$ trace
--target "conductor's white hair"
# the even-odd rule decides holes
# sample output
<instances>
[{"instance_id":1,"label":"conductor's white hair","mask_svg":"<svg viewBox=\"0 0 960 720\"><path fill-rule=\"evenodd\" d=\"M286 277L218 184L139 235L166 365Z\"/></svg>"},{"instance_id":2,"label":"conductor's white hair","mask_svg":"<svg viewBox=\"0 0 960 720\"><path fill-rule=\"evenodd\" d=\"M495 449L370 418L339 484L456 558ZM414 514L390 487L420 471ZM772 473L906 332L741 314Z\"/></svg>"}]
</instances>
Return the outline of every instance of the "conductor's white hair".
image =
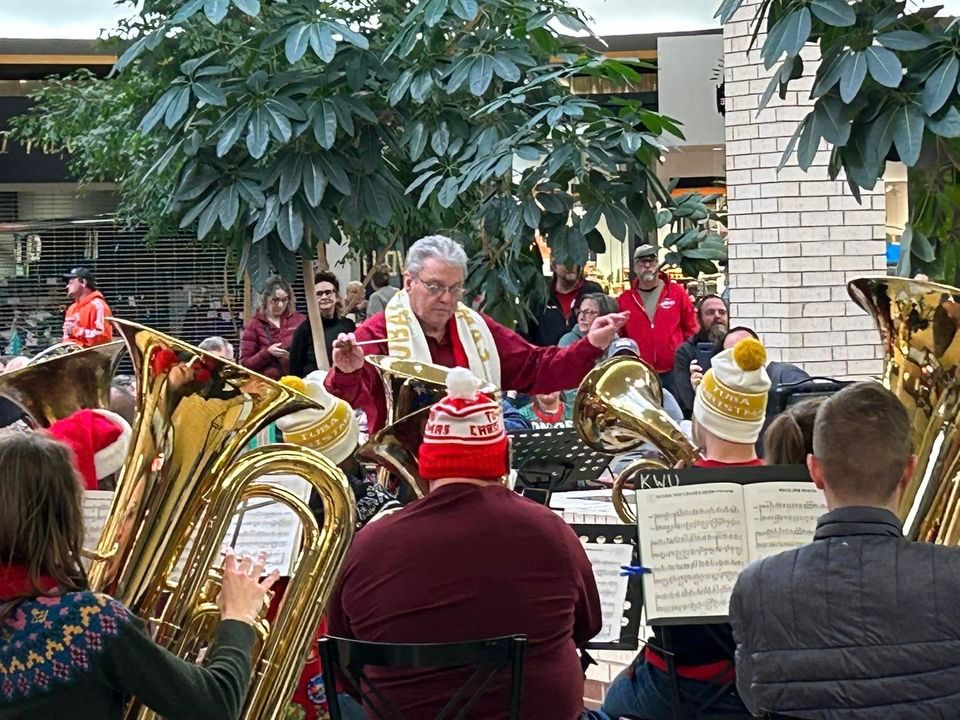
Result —
<instances>
[{"instance_id":1,"label":"conductor's white hair","mask_svg":"<svg viewBox=\"0 0 960 720\"><path fill-rule=\"evenodd\" d=\"M465 276L467 271L467 256L462 246L451 238L441 235L432 235L421 238L412 244L406 256L405 271L414 276L418 275L423 269L426 261L430 259L436 259L446 264L460 267Z\"/></svg>"}]
</instances>

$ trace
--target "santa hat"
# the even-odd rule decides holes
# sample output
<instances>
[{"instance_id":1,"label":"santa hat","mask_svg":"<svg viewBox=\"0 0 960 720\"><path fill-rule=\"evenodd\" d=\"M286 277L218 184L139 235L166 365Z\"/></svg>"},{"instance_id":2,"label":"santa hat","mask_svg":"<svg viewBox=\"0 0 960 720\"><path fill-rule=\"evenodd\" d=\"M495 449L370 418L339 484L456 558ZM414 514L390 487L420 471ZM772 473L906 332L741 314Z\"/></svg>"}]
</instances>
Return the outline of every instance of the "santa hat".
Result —
<instances>
[{"instance_id":1,"label":"santa hat","mask_svg":"<svg viewBox=\"0 0 960 720\"><path fill-rule=\"evenodd\" d=\"M320 405L322 409L312 408L298 411L285 416L276 421L277 428L283 433L285 442L312 448L324 454L335 464L340 464L352 455L357 446L359 437L359 426L353 410L345 401L330 394L323 385L324 371L315 371L303 379L293 376L281 377L281 383L308 396Z\"/></svg>"},{"instance_id":2,"label":"santa hat","mask_svg":"<svg viewBox=\"0 0 960 720\"><path fill-rule=\"evenodd\" d=\"M108 410L98 409L83 409L55 422L48 428L48 432L72 449L75 467L82 478L85 490L97 490L99 481L117 472L123 467L132 434L131 426L119 415Z\"/></svg>"},{"instance_id":3,"label":"santa hat","mask_svg":"<svg viewBox=\"0 0 960 720\"><path fill-rule=\"evenodd\" d=\"M711 361L711 367L704 375L696 393L693 414L698 424L714 435L730 442L745 444L754 444L762 430L771 381L764 367L766 360L766 352L762 342L753 338L746 338L713 357Z\"/></svg>"},{"instance_id":4,"label":"santa hat","mask_svg":"<svg viewBox=\"0 0 960 720\"><path fill-rule=\"evenodd\" d=\"M420 476L427 480L455 477L495 480L509 474L509 446L504 427L502 408L497 401L479 392L480 380L465 368L454 368L447 375L448 396L432 406L419 453Z\"/></svg>"}]
</instances>

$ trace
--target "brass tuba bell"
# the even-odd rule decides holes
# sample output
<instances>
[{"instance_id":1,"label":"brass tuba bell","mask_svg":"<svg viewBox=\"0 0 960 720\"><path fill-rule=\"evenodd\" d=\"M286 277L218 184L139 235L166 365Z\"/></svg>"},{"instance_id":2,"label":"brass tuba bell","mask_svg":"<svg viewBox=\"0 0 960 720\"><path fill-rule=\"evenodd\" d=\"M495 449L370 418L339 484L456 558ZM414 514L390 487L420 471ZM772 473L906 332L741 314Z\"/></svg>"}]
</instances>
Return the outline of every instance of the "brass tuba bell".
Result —
<instances>
[{"instance_id":1,"label":"brass tuba bell","mask_svg":"<svg viewBox=\"0 0 960 720\"><path fill-rule=\"evenodd\" d=\"M644 361L629 357L614 357L591 370L580 384L574 402L574 426L583 442L595 450L610 453L621 453L636 449L646 443L652 444L663 456L663 461L645 458L634 461L617 476L613 484L613 504L618 515L625 523L634 524L637 517L623 497L624 487L644 471L674 467L678 463L690 464L699 457L699 452L662 408L662 390L658 374Z\"/></svg>"},{"instance_id":2,"label":"brass tuba bell","mask_svg":"<svg viewBox=\"0 0 960 720\"><path fill-rule=\"evenodd\" d=\"M124 348L123 342L117 341L63 354L46 356L46 359L31 363L20 369L0 376L0 395L10 400L22 408L35 426L44 428L82 409L101 409L109 407L111 382Z\"/></svg>"},{"instance_id":3,"label":"brass tuba bell","mask_svg":"<svg viewBox=\"0 0 960 720\"><path fill-rule=\"evenodd\" d=\"M365 359L376 368L384 385L387 408L387 424L359 449L357 457L377 464L387 473L394 473L403 480L416 498L422 497L429 489L419 474L418 451L422 441L430 407L446 395L446 379L450 368L434 364L381 355L370 355ZM494 384L483 382L480 391L489 395L498 391Z\"/></svg>"},{"instance_id":4,"label":"brass tuba bell","mask_svg":"<svg viewBox=\"0 0 960 720\"><path fill-rule=\"evenodd\" d=\"M848 291L852 299L872 316L880 334L884 356L882 383L904 403L911 420L913 449L918 459L915 471L901 498L899 512L905 536L909 539L951 545L960 544L960 435L957 422L960 411L960 289L932 282L885 276L861 278L848 282Z\"/></svg>"},{"instance_id":5,"label":"brass tuba bell","mask_svg":"<svg viewBox=\"0 0 960 720\"><path fill-rule=\"evenodd\" d=\"M318 406L310 398L234 363L137 324L111 319L126 343L136 371L138 410L130 449L89 576L92 589L111 593L147 621L157 643L184 657L192 657L198 649L211 643L215 617L220 547L239 504L256 497L283 503L297 515L302 527L302 546L281 608L270 629L261 626L263 640L254 658L254 675L241 717L247 720L281 719L295 688L309 646L353 534L356 501L342 472L320 453L293 445L267 445L241 455L250 439L266 424L289 412ZM323 527L319 527L307 503L283 488L254 482L261 476L277 472L299 475L319 493L325 508ZM127 719L156 716L134 700L125 710ZM178 579L174 571L183 554L187 558Z\"/></svg>"}]
</instances>

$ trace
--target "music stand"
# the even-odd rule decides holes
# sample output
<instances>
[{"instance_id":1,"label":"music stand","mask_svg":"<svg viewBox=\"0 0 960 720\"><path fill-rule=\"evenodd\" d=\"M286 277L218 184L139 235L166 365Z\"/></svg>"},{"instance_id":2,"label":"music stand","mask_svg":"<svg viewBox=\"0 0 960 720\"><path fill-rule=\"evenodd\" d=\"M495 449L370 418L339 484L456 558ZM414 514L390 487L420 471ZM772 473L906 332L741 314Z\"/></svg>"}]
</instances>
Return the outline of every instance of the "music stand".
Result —
<instances>
[{"instance_id":1,"label":"music stand","mask_svg":"<svg viewBox=\"0 0 960 720\"><path fill-rule=\"evenodd\" d=\"M518 474L518 487L544 488L552 492L567 490L589 489L588 483L596 480L610 462L612 455L595 450L584 444L573 427L557 427L510 431L512 459L511 466Z\"/></svg>"}]
</instances>

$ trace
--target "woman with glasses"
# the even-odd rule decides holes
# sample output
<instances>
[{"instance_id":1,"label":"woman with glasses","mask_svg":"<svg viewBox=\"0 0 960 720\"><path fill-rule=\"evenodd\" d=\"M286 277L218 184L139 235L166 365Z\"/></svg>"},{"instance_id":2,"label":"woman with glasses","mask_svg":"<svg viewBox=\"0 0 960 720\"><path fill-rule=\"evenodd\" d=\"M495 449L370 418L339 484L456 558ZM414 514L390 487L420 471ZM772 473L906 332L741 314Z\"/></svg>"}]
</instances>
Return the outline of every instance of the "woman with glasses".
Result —
<instances>
[{"instance_id":1,"label":"woman with glasses","mask_svg":"<svg viewBox=\"0 0 960 720\"><path fill-rule=\"evenodd\" d=\"M276 380L289 373L289 352L295 331L305 318L295 308L295 301L290 284L281 277L275 276L268 279L261 297L260 307L244 327L240 347L240 363L246 367Z\"/></svg>"},{"instance_id":2,"label":"woman with glasses","mask_svg":"<svg viewBox=\"0 0 960 720\"><path fill-rule=\"evenodd\" d=\"M324 341L328 363L332 357L332 343L342 333L351 333L356 329L356 325L352 320L341 316L342 300L339 293L339 280L331 271L321 271L314 274L316 301L319 309L323 327ZM312 372L320 369L315 354L311 324L309 320L305 320L295 331L290 351L290 373L299 377L304 377Z\"/></svg>"},{"instance_id":3,"label":"woman with glasses","mask_svg":"<svg viewBox=\"0 0 960 720\"><path fill-rule=\"evenodd\" d=\"M586 336L594 320L598 317L617 312L618 308L616 300L602 293L591 293L583 296L577 308L575 308L576 323L572 329L562 336L558 344L562 348L574 343L581 338Z\"/></svg>"}]
</instances>

